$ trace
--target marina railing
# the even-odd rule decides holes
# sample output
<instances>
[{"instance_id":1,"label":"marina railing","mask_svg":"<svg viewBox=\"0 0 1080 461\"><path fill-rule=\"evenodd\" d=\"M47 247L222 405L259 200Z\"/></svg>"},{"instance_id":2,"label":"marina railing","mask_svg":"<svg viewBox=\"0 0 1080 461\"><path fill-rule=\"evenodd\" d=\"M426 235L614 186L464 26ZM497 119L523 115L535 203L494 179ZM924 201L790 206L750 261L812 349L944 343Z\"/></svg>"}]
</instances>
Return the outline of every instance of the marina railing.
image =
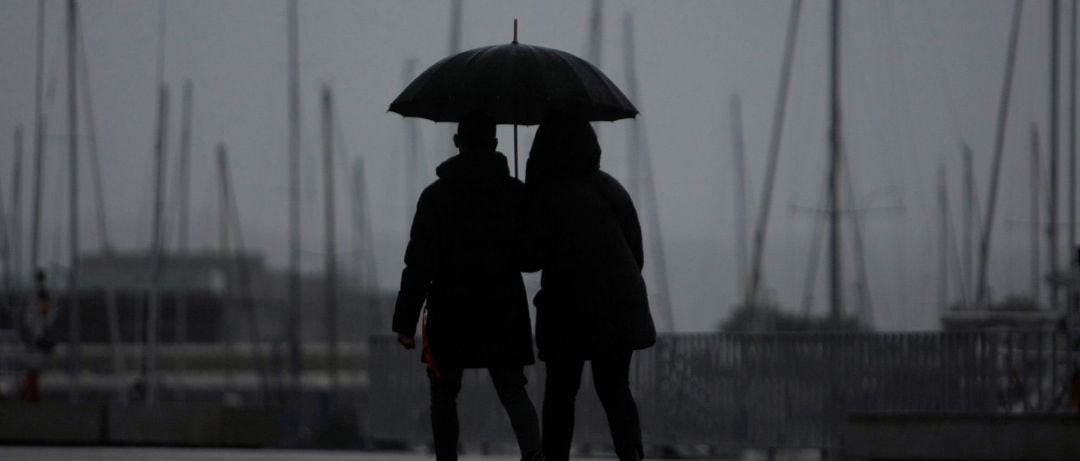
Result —
<instances>
[{"instance_id":1,"label":"marina railing","mask_svg":"<svg viewBox=\"0 0 1080 461\"><path fill-rule=\"evenodd\" d=\"M1069 411L1069 384L1080 354L1061 331L982 331L953 333L725 333L662 335L655 347L634 353L630 381L639 409L646 444L654 447L705 445L724 448L822 448L832 446L848 413L907 413L916 412L966 414L1049 413ZM404 351L391 336L371 338L364 429L369 437L422 444L430 441L428 381L417 351ZM462 443L513 445L513 435L485 370L466 371L459 403ZM611 443L607 425L587 368L578 396L575 444L603 448ZM543 363L527 368L530 393L539 410L542 401Z\"/></svg>"}]
</instances>

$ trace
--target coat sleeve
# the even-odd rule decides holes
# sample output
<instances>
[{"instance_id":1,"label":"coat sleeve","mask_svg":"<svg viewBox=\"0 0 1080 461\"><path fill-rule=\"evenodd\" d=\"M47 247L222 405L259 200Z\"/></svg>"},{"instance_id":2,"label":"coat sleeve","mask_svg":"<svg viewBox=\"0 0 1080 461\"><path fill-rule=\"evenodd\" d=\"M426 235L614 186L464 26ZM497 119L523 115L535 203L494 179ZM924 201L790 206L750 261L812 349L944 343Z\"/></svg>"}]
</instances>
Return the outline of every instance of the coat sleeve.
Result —
<instances>
[{"instance_id":1,"label":"coat sleeve","mask_svg":"<svg viewBox=\"0 0 1080 461\"><path fill-rule=\"evenodd\" d=\"M437 229L432 188L428 187L420 196L404 258L405 266L403 270L393 318L393 331L406 336L414 336L420 313L429 292L435 268L435 260L437 253Z\"/></svg>"},{"instance_id":2,"label":"coat sleeve","mask_svg":"<svg viewBox=\"0 0 1080 461\"><path fill-rule=\"evenodd\" d=\"M620 219L623 232L632 252L640 272L643 268L644 264L644 256L642 239L642 233L637 213L633 203L627 194L625 211Z\"/></svg>"},{"instance_id":3,"label":"coat sleeve","mask_svg":"<svg viewBox=\"0 0 1080 461\"><path fill-rule=\"evenodd\" d=\"M642 232L637 212L632 199L627 191L612 177L605 175L608 187L605 191L616 210L616 217L619 221L619 225L632 253L639 270L643 269L644 263L643 240Z\"/></svg>"},{"instance_id":4,"label":"coat sleeve","mask_svg":"<svg viewBox=\"0 0 1080 461\"><path fill-rule=\"evenodd\" d=\"M552 240L552 231L550 207L546 200L545 194L531 187L526 193L523 202L524 211L520 235L519 254L519 260L520 270L527 272L535 272L543 269L551 252Z\"/></svg>"}]
</instances>

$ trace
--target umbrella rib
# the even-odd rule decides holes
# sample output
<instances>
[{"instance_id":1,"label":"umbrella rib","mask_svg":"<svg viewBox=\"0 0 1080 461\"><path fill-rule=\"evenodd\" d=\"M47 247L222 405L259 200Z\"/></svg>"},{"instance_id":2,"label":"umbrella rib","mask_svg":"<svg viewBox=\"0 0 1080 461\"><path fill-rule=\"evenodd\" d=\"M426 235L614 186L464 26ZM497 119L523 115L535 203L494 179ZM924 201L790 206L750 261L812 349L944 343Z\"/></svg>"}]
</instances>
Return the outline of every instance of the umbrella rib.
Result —
<instances>
[{"instance_id":1,"label":"umbrella rib","mask_svg":"<svg viewBox=\"0 0 1080 461\"><path fill-rule=\"evenodd\" d=\"M592 64L570 53L555 49L518 43L480 47L443 58L416 77L391 104L390 110L403 115L427 118L437 122L453 122L478 111L487 114L501 124L514 123L524 125L537 124L551 110L565 109L577 111L590 120L614 120L634 117L638 112L634 105L604 73Z\"/></svg>"}]
</instances>

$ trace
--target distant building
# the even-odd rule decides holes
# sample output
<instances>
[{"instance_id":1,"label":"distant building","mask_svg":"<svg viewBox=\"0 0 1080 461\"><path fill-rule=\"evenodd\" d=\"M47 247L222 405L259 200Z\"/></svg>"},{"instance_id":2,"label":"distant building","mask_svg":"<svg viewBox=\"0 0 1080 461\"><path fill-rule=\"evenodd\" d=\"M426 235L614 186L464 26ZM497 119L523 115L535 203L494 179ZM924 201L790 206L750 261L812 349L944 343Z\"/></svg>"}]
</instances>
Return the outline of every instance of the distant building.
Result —
<instances>
[{"instance_id":1,"label":"distant building","mask_svg":"<svg viewBox=\"0 0 1080 461\"><path fill-rule=\"evenodd\" d=\"M285 338L288 307L288 272L268 268L261 254L223 255L213 252L169 253L162 258L159 285L161 299L159 340L165 344L178 341L178 325L186 324L184 341L201 343L227 341L248 342L252 340L250 319L256 320L261 341L280 341ZM154 257L148 252L81 255L79 270L80 327L81 341L88 343L108 343L115 327L122 343L144 341L147 310L154 283ZM395 293L360 291L343 276L338 288L338 338L344 342L364 342L370 333L387 331ZM326 337L325 283L322 274L301 274L301 336L306 341L319 342ZM61 307L61 318L56 322L58 338L68 338L65 302L66 293L58 283L52 283L55 299ZM110 302L116 307L116 320L109 319ZM251 286L245 286L240 271L245 271Z\"/></svg>"},{"instance_id":2,"label":"distant building","mask_svg":"<svg viewBox=\"0 0 1080 461\"><path fill-rule=\"evenodd\" d=\"M1065 317L1064 311L1038 307L1030 298L1022 297L1009 297L986 308L966 308L958 306L953 306L942 313L940 317L943 330L948 331L1008 330L1049 330L1060 327Z\"/></svg>"}]
</instances>

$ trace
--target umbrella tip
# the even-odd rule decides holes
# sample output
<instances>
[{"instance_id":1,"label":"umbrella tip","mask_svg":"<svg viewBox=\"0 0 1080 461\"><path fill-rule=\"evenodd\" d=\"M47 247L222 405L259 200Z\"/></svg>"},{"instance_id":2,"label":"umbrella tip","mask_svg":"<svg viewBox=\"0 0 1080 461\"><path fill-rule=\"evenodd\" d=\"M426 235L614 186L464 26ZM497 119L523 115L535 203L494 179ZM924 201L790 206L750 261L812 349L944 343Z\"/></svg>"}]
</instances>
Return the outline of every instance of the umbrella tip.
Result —
<instances>
[{"instance_id":1,"label":"umbrella tip","mask_svg":"<svg viewBox=\"0 0 1080 461\"><path fill-rule=\"evenodd\" d=\"M518 41L518 21L516 17L513 22L513 39L512 43L517 45Z\"/></svg>"}]
</instances>

